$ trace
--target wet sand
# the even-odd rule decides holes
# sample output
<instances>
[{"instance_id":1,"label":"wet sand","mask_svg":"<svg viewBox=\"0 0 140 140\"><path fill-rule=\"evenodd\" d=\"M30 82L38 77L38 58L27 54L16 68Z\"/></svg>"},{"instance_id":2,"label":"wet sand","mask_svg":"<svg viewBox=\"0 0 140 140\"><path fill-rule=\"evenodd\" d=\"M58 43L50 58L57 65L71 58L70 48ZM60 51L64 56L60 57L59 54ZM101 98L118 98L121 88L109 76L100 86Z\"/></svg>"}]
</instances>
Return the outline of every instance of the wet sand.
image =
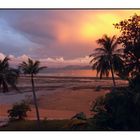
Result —
<instances>
[{"instance_id":1,"label":"wet sand","mask_svg":"<svg viewBox=\"0 0 140 140\"><path fill-rule=\"evenodd\" d=\"M87 90L87 89L85 90L56 90L55 92L46 94L47 91L41 91L41 93L38 97L39 110L41 118L43 119L47 118L48 119L68 119L75 115L75 114L79 112L84 112L89 118L91 114L90 109L92 102L97 97L103 95L109 91L107 90L102 90L99 92L89 89L91 90ZM6 98L7 96L7 104L5 98L5 103L3 102L4 103L0 105L0 116L7 116L7 110L10 109L15 102L19 102L24 99L26 100L32 100L32 93L30 92L26 93L26 95L22 97L20 94L14 95L4 95L3 98L5 97ZM35 118L35 114L34 109L33 102L31 101L31 109L32 111L28 113L28 119L33 119ZM12 97L13 99L15 95L15 100L12 100ZM39 94L39 92L35 93L38 94Z\"/></svg>"},{"instance_id":2,"label":"wet sand","mask_svg":"<svg viewBox=\"0 0 140 140\"><path fill-rule=\"evenodd\" d=\"M90 108L93 100L94 101L98 96L106 95L105 94L109 92L109 87L113 86L112 85L112 81L110 80L105 80L101 81L97 79L85 78L54 78L47 78L41 77L37 79L35 79L36 87L36 93L38 100L39 110L41 119L69 119L77 113L80 112L84 112L89 118L91 115ZM0 117L2 118L6 118L8 114L7 115L7 110L11 108L13 104L17 102L21 102L21 100L26 100L30 101L31 108L32 112L28 112L28 118L26 119L35 119L35 112L33 103L32 99L32 95L30 81L28 77L20 77L18 86L22 93L18 93L17 91L12 90L11 92L3 94L4 93L0 93ZM127 85L126 81L117 81L118 86ZM95 90L97 86L101 86L102 87L100 91Z\"/></svg>"}]
</instances>

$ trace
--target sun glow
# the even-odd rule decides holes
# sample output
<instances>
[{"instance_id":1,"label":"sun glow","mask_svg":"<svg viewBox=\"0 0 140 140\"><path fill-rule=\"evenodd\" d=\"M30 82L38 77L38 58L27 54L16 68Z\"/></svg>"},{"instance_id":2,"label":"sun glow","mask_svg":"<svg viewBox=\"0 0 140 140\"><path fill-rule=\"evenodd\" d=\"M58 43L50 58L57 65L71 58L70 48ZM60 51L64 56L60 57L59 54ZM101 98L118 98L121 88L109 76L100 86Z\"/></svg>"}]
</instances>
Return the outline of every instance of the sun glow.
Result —
<instances>
[{"instance_id":1,"label":"sun glow","mask_svg":"<svg viewBox=\"0 0 140 140\"><path fill-rule=\"evenodd\" d=\"M85 26L84 24L82 28L81 26L81 36L82 36L87 39L89 39L93 38L93 37L96 32L96 28L92 25L94 24L86 23Z\"/></svg>"},{"instance_id":2,"label":"sun glow","mask_svg":"<svg viewBox=\"0 0 140 140\"><path fill-rule=\"evenodd\" d=\"M80 35L83 39L87 40L96 39L100 37L104 34L112 35L116 34L116 35L120 32L113 27L113 23L115 23L119 22L121 18L115 15L111 14L107 14L101 13L103 14L97 14L93 19L93 16L90 16L89 19L91 20L87 21L89 20L85 21L83 21L83 23L80 28ZM98 20L96 21L95 22L95 17Z\"/></svg>"},{"instance_id":3,"label":"sun glow","mask_svg":"<svg viewBox=\"0 0 140 140\"><path fill-rule=\"evenodd\" d=\"M55 30L55 35L60 44L63 45L67 46L66 44L71 42L76 43L76 44L80 42L84 43L96 41L98 38L102 37L102 35L106 34L110 36L114 35L118 35L120 33L119 30L115 29L113 25L113 24L117 23L126 17L127 14L126 13L130 11L125 12L117 11L117 12L112 11L106 12L108 11L103 11L97 12L94 11L90 12L86 12L81 14L77 13L75 13L75 18L74 19L70 18L69 22L64 21L66 20L59 22L61 21L58 21L54 28ZM130 15L132 15L131 13Z\"/></svg>"}]
</instances>

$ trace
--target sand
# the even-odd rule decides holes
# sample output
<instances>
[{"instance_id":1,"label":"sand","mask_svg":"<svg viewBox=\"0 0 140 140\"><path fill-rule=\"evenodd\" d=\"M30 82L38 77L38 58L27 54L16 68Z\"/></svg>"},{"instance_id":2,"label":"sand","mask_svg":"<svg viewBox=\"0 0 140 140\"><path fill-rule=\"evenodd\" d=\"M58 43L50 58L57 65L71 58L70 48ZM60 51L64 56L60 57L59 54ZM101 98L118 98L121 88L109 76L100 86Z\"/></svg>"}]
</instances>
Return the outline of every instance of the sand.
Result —
<instances>
[{"instance_id":1,"label":"sand","mask_svg":"<svg viewBox=\"0 0 140 140\"><path fill-rule=\"evenodd\" d=\"M91 90L57 90L51 94L46 94L47 91L41 91L40 97L38 94L38 98L39 110L41 119L69 119L77 113L80 112L84 112L89 118L91 115L90 109L92 102L93 101L94 101L96 97L103 95L109 91L107 90L102 90L99 92L89 89ZM6 99L4 100L3 100L3 104L0 105L0 116L3 117L7 117L7 110L11 108L13 103L19 102L24 99L27 99L27 93L24 95L25 94L19 95L21 94L13 95L3 95L3 98L6 98L7 96L7 102L6 104ZM34 106L35 105L31 104L31 112L28 112L28 118L26 119L35 119L35 111ZM28 94L28 98L29 96L31 100L32 98L32 94L30 91ZM13 97L16 97L15 100L11 100L15 98ZM39 94L39 92L36 93Z\"/></svg>"},{"instance_id":2,"label":"sand","mask_svg":"<svg viewBox=\"0 0 140 140\"><path fill-rule=\"evenodd\" d=\"M38 101L40 115L41 119L69 119L77 113L82 112L86 113L87 118L91 116L91 114L90 110L92 102L99 96L105 95L105 94L109 92L109 89L103 88L99 91L95 91L95 87L99 85L103 87L103 85L109 87L113 84L111 80L104 80L102 81L85 78L81 79L71 78L41 78L37 80L36 81L36 93ZM31 102L31 110L33 110L26 115L28 115L27 119L36 119L36 115L32 99L32 95L30 82L29 78L23 77L19 80L18 88L19 87L20 87L21 93L17 93L19 92L12 90L8 93L2 94L4 93L0 93L0 117L3 118L7 118L8 114L7 115L7 110L11 108L13 104L17 102L21 102L23 100L27 100ZM122 81L123 85L127 82ZM117 82L121 85L120 81Z\"/></svg>"}]
</instances>

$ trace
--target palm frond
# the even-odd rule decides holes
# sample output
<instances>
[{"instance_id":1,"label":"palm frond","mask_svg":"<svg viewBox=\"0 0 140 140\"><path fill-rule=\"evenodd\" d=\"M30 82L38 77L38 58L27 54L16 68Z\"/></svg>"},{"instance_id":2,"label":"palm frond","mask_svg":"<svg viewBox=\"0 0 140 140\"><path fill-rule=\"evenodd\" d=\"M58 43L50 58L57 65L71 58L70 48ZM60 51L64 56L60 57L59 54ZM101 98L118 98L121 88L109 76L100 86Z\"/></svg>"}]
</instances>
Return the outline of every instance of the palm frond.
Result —
<instances>
[{"instance_id":1,"label":"palm frond","mask_svg":"<svg viewBox=\"0 0 140 140\"><path fill-rule=\"evenodd\" d=\"M16 69L10 68L9 65L9 60L11 60L7 57L4 58L4 59L0 61L0 87L3 91L4 92L8 92L9 85L15 89L17 89L16 84L19 74L19 71Z\"/></svg>"},{"instance_id":2,"label":"palm frond","mask_svg":"<svg viewBox=\"0 0 140 140\"><path fill-rule=\"evenodd\" d=\"M123 50L120 48L121 49L117 49L118 45L118 41L116 37L117 36L112 36L111 38L106 35L103 36L103 37L97 40L97 45L98 43L100 47L95 49L93 53L89 56L92 57L91 62L90 60L90 64L92 64L92 69L96 69L97 71L97 75L100 74L100 78L105 75L105 76L109 76L109 71L111 70L112 66L115 72L120 70L123 65L123 53L122 55Z\"/></svg>"},{"instance_id":3,"label":"palm frond","mask_svg":"<svg viewBox=\"0 0 140 140\"><path fill-rule=\"evenodd\" d=\"M40 67L40 61L34 61L29 58L27 62L22 62L19 67L20 67L20 68L23 72L25 74L36 74L41 70L47 67Z\"/></svg>"}]
</instances>

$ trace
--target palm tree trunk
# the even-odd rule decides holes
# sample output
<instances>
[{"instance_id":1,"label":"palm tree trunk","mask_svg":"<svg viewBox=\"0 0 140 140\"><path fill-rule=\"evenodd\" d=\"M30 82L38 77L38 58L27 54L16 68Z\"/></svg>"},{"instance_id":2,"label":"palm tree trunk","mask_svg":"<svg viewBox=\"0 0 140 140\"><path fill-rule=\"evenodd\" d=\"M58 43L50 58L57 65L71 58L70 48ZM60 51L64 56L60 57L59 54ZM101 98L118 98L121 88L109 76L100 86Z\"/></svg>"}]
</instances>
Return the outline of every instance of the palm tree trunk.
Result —
<instances>
[{"instance_id":1,"label":"palm tree trunk","mask_svg":"<svg viewBox=\"0 0 140 140\"><path fill-rule=\"evenodd\" d=\"M40 119L38 107L37 100L35 92L34 79L33 74L31 74L31 77L32 89L34 101L36 111L37 121L37 125L39 129L40 126Z\"/></svg>"},{"instance_id":2,"label":"palm tree trunk","mask_svg":"<svg viewBox=\"0 0 140 140\"><path fill-rule=\"evenodd\" d=\"M113 68L111 64L111 71L113 83L114 87L116 86L114 75Z\"/></svg>"},{"instance_id":3,"label":"palm tree trunk","mask_svg":"<svg viewBox=\"0 0 140 140\"><path fill-rule=\"evenodd\" d=\"M8 90L8 86L6 82L4 80L3 83L3 93L10 91Z\"/></svg>"}]
</instances>

